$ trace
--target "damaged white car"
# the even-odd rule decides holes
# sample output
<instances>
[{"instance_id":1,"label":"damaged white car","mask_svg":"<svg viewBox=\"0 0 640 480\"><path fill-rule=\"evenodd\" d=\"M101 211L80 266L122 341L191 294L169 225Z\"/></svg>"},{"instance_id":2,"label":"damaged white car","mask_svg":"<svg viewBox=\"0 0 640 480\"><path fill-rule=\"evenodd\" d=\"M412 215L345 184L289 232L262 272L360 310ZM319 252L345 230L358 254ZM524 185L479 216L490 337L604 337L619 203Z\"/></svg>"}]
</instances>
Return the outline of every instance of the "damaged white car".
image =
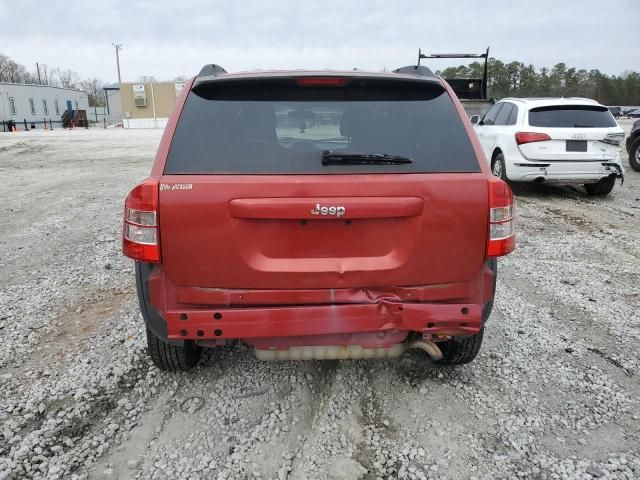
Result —
<instances>
[{"instance_id":1,"label":"damaged white car","mask_svg":"<svg viewBox=\"0 0 640 480\"><path fill-rule=\"evenodd\" d=\"M624 139L624 132L606 107L593 100L581 98L505 98L494 105L481 117L475 116L471 118L485 154L491 165L494 175L508 181L571 184L583 184L589 195L606 196L612 191L618 178L623 180L624 174L620 153L620 147Z\"/></svg>"}]
</instances>

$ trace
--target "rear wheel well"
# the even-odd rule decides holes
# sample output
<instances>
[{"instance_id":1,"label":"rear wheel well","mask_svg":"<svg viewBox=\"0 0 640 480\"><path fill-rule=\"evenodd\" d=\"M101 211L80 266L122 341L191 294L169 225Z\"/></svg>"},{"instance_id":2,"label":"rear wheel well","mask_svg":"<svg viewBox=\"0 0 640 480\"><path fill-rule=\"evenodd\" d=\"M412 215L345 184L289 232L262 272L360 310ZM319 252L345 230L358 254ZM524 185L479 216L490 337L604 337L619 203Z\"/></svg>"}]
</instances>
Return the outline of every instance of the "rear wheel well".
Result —
<instances>
[{"instance_id":1,"label":"rear wheel well","mask_svg":"<svg viewBox=\"0 0 640 480\"><path fill-rule=\"evenodd\" d=\"M492 154L491 160L492 164L498 154L502 153L501 149L499 148L495 148Z\"/></svg>"}]
</instances>

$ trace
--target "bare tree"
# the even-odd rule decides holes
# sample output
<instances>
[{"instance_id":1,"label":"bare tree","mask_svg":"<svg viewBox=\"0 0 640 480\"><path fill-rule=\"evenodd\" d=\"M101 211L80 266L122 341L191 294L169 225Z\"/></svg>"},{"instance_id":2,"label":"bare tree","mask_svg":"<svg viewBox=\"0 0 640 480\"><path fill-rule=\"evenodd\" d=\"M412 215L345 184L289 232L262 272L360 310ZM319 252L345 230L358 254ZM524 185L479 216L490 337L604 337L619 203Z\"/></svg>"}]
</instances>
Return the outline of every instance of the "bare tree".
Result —
<instances>
[{"instance_id":1,"label":"bare tree","mask_svg":"<svg viewBox=\"0 0 640 480\"><path fill-rule=\"evenodd\" d=\"M188 79L188 77L183 75L179 75L172 80L175 82L186 82Z\"/></svg>"},{"instance_id":2,"label":"bare tree","mask_svg":"<svg viewBox=\"0 0 640 480\"><path fill-rule=\"evenodd\" d=\"M53 76L56 77L61 87L66 88L77 89L80 81L80 75L76 72L70 69L64 70L57 68L53 72Z\"/></svg>"},{"instance_id":3,"label":"bare tree","mask_svg":"<svg viewBox=\"0 0 640 480\"><path fill-rule=\"evenodd\" d=\"M80 84L80 88L85 91L88 95L89 103L90 106L102 106L105 104L104 95L104 89L105 83L100 80L96 78L90 78L83 80Z\"/></svg>"},{"instance_id":4,"label":"bare tree","mask_svg":"<svg viewBox=\"0 0 640 480\"><path fill-rule=\"evenodd\" d=\"M15 83L33 83L34 81L33 75L28 72L24 66L18 64L5 55L0 55L0 81Z\"/></svg>"},{"instance_id":5,"label":"bare tree","mask_svg":"<svg viewBox=\"0 0 640 480\"><path fill-rule=\"evenodd\" d=\"M5 77L7 70L8 72L10 58L6 56L1 54L0 55L0 81L6 81L6 77Z\"/></svg>"},{"instance_id":6,"label":"bare tree","mask_svg":"<svg viewBox=\"0 0 640 480\"><path fill-rule=\"evenodd\" d=\"M153 76L140 76L138 79L139 82L149 83L153 82L157 82L157 79Z\"/></svg>"}]
</instances>

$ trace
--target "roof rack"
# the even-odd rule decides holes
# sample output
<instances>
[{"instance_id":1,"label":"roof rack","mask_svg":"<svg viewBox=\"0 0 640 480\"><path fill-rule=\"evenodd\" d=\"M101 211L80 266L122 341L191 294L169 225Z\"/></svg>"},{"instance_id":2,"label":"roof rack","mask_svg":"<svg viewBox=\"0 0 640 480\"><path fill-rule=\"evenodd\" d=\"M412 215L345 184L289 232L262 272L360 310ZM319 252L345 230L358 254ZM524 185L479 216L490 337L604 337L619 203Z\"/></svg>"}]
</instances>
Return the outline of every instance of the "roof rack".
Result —
<instances>
[{"instance_id":1,"label":"roof rack","mask_svg":"<svg viewBox=\"0 0 640 480\"><path fill-rule=\"evenodd\" d=\"M204 65L197 76L214 76L222 74L226 74L228 72L224 68L216 64L208 64Z\"/></svg>"},{"instance_id":2,"label":"roof rack","mask_svg":"<svg viewBox=\"0 0 640 480\"><path fill-rule=\"evenodd\" d=\"M423 53L419 47L418 62L418 66L421 66L420 63L422 59L441 59L452 58L456 59L463 58L484 58L484 62L483 79L470 79L482 82L481 83L481 95L482 99L487 99L487 86L489 47L487 47L486 52L478 54L454 53L434 54L428 55ZM446 79L449 80L453 80L453 82L449 82L453 87L456 81L462 80L460 79Z\"/></svg>"}]
</instances>

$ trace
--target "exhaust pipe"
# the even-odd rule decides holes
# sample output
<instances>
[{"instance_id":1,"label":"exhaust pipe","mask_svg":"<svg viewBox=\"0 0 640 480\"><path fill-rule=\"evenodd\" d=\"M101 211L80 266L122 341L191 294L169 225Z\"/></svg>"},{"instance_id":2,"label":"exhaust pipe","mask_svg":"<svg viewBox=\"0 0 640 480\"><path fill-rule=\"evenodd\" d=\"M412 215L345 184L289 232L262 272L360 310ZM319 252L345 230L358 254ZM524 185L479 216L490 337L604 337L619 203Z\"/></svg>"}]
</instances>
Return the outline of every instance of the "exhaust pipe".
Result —
<instances>
[{"instance_id":1,"label":"exhaust pipe","mask_svg":"<svg viewBox=\"0 0 640 480\"><path fill-rule=\"evenodd\" d=\"M426 352L433 361L437 361L443 359L443 354L440 348L433 341L427 340L418 340L411 342L408 348L415 348L420 349Z\"/></svg>"},{"instance_id":2,"label":"exhaust pipe","mask_svg":"<svg viewBox=\"0 0 640 480\"><path fill-rule=\"evenodd\" d=\"M277 350L255 349L256 359L267 361L289 361L312 360L333 360L356 359L382 359L397 358L408 349L416 348L425 351L433 361L441 360L443 355L439 347L433 342L429 340L418 340L396 344L389 347L365 348L359 345L337 345L315 346L293 346L285 350Z\"/></svg>"}]
</instances>

